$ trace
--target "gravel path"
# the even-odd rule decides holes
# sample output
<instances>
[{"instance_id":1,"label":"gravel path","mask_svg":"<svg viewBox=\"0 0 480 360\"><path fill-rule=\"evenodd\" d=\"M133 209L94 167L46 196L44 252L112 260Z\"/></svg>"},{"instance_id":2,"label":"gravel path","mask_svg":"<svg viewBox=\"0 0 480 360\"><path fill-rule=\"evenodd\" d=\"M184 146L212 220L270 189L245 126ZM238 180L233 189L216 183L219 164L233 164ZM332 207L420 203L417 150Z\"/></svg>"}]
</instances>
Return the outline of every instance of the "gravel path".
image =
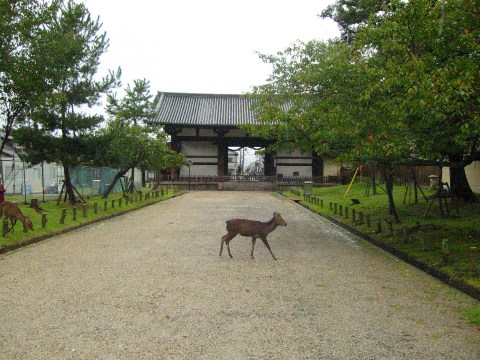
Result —
<instances>
[{"instance_id":1,"label":"gravel path","mask_svg":"<svg viewBox=\"0 0 480 360\"><path fill-rule=\"evenodd\" d=\"M480 355L480 333L462 318L462 309L479 303L410 266L367 244L303 208L269 193L235 192L194 192L140 210L0 257L0 359L399 359L478 359ZM257 241L255 260L249 259L251 240L239 236L230 242L234 259L218 256L220 237L225 234L225 221L235 216L268 221L275 210L288 222L288 227L280 227L269 236L269 242L279 261L274 261L262 243Z\"/></svg>"}]
</instances>

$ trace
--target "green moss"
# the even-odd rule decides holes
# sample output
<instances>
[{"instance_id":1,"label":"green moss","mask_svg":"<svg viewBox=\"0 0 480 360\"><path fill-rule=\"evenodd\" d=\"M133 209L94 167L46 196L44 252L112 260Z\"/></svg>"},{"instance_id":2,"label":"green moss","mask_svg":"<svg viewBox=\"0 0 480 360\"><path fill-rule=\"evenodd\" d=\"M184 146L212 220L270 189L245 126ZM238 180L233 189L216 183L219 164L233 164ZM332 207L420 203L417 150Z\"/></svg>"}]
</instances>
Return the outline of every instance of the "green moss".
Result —
<instances>
[{"instance_id":1,"label":"green moss","mask_svg":"<svg viewBox=\"0 0 480 360\"><path fill-rule=\"evenodd\" d=\"M471 307L464 309L464 314L467 319L471 324L476 326L480 326L480 306L471 306Z\"/></svg>"}]
</instances>

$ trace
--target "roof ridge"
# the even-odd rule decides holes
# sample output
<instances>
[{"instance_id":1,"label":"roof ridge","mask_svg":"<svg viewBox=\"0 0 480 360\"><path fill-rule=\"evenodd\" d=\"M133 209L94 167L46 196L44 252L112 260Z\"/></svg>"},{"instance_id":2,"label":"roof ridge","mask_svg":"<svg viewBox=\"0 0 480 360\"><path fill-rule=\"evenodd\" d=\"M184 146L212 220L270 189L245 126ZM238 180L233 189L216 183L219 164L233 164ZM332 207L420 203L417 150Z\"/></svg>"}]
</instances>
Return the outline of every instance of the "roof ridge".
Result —
<instances>
[{"instance_id":1,"label":"roof ridge","mask_svg":"<svg viewBox=\"0 0 480 360\"><path fill-rule=\"evenodd\" d=\"M248 97L248 94L226 94L198 93L194 93L190 92L186 93L180 92L170 92L158 91L158 94L162 95L163 94L167 96L181 96L202 97Z\"/></svg>"}]
</instances>

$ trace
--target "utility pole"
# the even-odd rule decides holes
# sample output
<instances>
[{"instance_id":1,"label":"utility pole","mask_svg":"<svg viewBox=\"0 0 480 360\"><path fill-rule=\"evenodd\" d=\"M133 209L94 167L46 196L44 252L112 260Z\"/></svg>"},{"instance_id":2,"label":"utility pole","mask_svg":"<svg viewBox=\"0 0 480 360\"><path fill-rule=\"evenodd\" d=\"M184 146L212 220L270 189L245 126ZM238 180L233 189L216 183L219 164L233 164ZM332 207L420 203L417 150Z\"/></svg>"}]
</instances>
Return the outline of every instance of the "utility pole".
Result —
<instances>
[{"instance_id":1,"label":"utility pole","mask_svg":"<svg viewBox=\"0 0 480 360\"><path fill-rule=\"evenodd\" d=\"M243 176L244 172L245 158L245 148L242 148L241 165L241 173Z\"/></svg>"}]
</instances>

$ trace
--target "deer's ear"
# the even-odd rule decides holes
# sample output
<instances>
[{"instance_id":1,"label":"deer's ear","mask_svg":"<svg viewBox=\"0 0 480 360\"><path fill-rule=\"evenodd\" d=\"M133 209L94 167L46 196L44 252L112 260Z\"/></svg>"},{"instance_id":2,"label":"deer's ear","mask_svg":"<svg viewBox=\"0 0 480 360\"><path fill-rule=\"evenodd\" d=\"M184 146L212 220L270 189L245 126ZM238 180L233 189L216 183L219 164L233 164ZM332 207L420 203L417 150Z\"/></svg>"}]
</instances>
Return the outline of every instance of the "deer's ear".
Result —
<instances>
[{"instance_id":1,"label":"deer's ear","mask_svg":"<svg viewBox=\"0 0 480 360\"><path fill-rule=\"evenodd\" d=\"M278 215L277 211L276 213L275 211L273 214L274 217Z\"/></svg>"}]
</instances>

